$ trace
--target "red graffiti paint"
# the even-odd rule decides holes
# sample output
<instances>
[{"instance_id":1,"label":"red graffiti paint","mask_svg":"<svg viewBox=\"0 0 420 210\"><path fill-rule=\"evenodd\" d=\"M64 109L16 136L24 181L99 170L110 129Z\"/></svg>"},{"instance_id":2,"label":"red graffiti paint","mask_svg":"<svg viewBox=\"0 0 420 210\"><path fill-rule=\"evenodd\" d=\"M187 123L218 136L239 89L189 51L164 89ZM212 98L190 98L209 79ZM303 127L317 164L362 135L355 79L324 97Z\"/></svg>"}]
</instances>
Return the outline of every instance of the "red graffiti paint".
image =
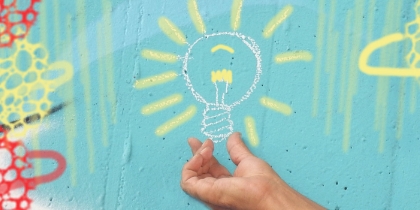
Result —
<instances>
[{"instance_id":1,"label":"red graffiti paint","mask_svg":"<svg viewBox=\"0 0 420 210\"><path fill-rule=\"evenodd\" d=\"M0 47L10 47L15 39L22 38L26 36L36 20L38 13L35 9L35 4L41 2L41 0L30 0L28 4L28 0L0 0ZM23 5L26 3L27 5Z\"/></svg>"},{"instance_id":2,"label":"red graffiti paint","mask_svg":"<svg viewBox=\"0 0 420 210\"><path fill-rule=\"evenodd\" d=\"M32 201L28 196L28 192L36 189L36 186L40 184L50 182L58 178L64 173L66 166L65 158L60 154L54 151L27 151L25 147L21 141L11 141L7 139L7 131L0 127L0 205L0 209L11 209L24 210L29 209ZM35 177L28 177L28 172L33 171L33 167L29 160L39 158L52 159L58 162L58 166L52 173Z\"/></svg>"}]
</instances>

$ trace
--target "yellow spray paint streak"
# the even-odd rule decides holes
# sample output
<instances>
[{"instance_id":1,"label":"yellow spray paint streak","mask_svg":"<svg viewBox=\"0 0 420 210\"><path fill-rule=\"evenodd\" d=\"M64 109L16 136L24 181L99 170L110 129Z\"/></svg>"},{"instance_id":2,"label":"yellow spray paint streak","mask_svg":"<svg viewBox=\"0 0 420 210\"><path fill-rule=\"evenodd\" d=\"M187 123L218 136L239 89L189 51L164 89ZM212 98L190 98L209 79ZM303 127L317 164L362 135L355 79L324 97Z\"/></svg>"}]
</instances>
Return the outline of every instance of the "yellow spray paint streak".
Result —
<instances>
[{"instance_id":1,"label":"yellow spray paint streak","mask_svg":"<svg viewBox=\"0 0 420 210\"><path fill-rule=\"evenodd\" d=\"M325 131L326 135L330 135L331 134L332 122L333 114L334 100L335 84L337 63L338 47L339 36L338 32L334 32L334 33L331 40L330 41L332 42L331 47L331 55L331 59L329 68L331 68L327 71L330 73L329 78L328 96L327 109L327 113Z\"/></svg>"},{"instance_id":2,"label":"yellow spray paint streak","mask_svg":"<svg viewBox=\"0 0 420 210\"><path fill-rule=\"evenodd\" d=\"M148 59L166 63L173 63L177 62L178 58L178 56L174 54L165 52L158 51L154 50L144 49L141 53L142 57Z\"/></svg>"},{"instance_id":3,"label":"yellow spray paint streak","mask_svg":"<svg viewBox=\"0 0 420 210\"><path fill-rule=\"evenodd\" d=\"M233 71L224 69L222 70L216 71L212 71L211 74L211 81L214 83L218 81L221 82L223 81L228 83L231 84L232 82L232 72Z\"/></svg>"},{"instance_id":4,"label":"yellow spray paint streak","mask_svg":"<svg viewBox=\"0 0 420 210\"><path fill-rule=\"evenodd\" d=\"M332 0L330 5L330 9L328 17L327 40L326 47L327 49L325 62L326 62L325 72L329 75L327 95L326 108L327 111L325 121L325 129L324 133L328 136L331 132L332 115L333 103L333 97L335 85L334 83L335 79L336 69L336 51L334 51L334 48L337 48L338 37L334 36L338 36L334 30L335 17L336 5L336 0Z\"/></svg>"},{"instance_id":5,"label":"yellow spray paint streak","mask_svg":"<svg viewBox=\"0 0 420 210\"><path fill-rule=\"evenodd\" d=\"M313 57L311 53L307 51L294 51L296 52L291 52L283 53L276 55L274 59L276 63L284 63L298 61L311 61Z\"/></svg>"},{"instance_id":6,"label":"yellow spray paint streak","mask_svg":"<svg viewBox=\"0 0 420 210\"><path fill-rule=\"evenodd\" d=\"M379 77L378 79L376 95L375 113L374 122L374 126L375 130L379 131L380 130L381 118L382 115L381 114L382 109L381 108L383 101L384 88L387 88L383 86L385 81L383 77ZM383 59L384 58L381 58L382 59L380 62L381 64ZM383 56L382 53L381 56Z\"/></svg>"},{"instance_id":7,"label":"yellow spray paint streak","mask_svg":"<svg viewBox=\"0 0 420 210\"><path fill-rule=\"evenodd\" d=\"M111 110L113 122L115 125L117 116L116 115L116 106L117 102L115 90L114 77L114 57L109 55L113 53L113 34L112 23L111 19L112 7L111 2L106 0L102 0L103 22L104 24L103 31L105 47L105 54L108 56L105 60L105 64L107 85L107 89L108 101L111 106Z\"/></svg>"},{"instance_id":8,"label":"yellow spray paint streak","mask_svg":"<svg viewBox=\"0 0 420 210\"><path fill-rule=\"evenodd\" d=\"M344 42L344 48L343 53L340 79L340 83L339 112L343 114L345 104L346 92L345 93L348 73L346 70L348 69L348 61L350 44L349 40L350 36L350 31L353 14L351 10L347 12L345 25Z\"/></svg>"},{"instance_id":9,"label":"yellow spray paint streak","mask_svg":"<svg viewBox=\"0 0 420 210\"><path fill-rule=\"evenodd\" d=\"M270 20L263 31L263 37L266 38L270 38L279 25L285 21L292 13L293 11L293 7L290 5L288 5L280 11L275 17Z\"/></svg>"},{"instance_id":10,"label":"yellow spray paint streak","mask_svg":"<svg viewBox=\"0 0 420 210\"><path fill-rule=\"evenodd\" d=\"M260 100L261 105L262 105L265 107L280 113L287 116L291 115L293 111L291 107L289 105L280 102L268 97L262 97Z\"/></svg>"},{"instance_id":11,"label":"yellow spray paint streak","mask_svg":"<svg viewBox=\"0 0 420 210\"><path fill-rule=\"evenodd\" d=\"M314 79L314 86L313 101L312 116L314 117L318 115L319 98L320 92L320 77L322 65L323 57L322 57L324 42L325 19L324 9L325 5L325 1L324 0L320 0L319 2L318 11L318 24L317 29L318 27L317 36L317 56L315 72Z\"/></svg>"},{"instance_id":12,"label":"yellow spray paint streak","mask_svg":"<svg viewBox=\"0 0 420 210\"><path fill-rule=\"evenodd\" d=\"M378 110L376 112L377 116L374 118L378 121L374 123L378 127L379 133L379 140L378 151L382 154L385 148L386 135L387 131L386 127L387 123L388 96L389 88L389 77L385 77L383 78L379 78L380 82L378 82L378 86L379 86L378 90L379 100L376 102L380 104L377 106ZM387 8L385 25L383 30L383 34L386 35L391 31L395 24L394 20L395 16L395 4L396 2L392 0L388 2ZM381 66L387 66L392 63L390 63L391 55L383 50L380 55L380 62Z\"/></svg>"},{"instance_id":13,"label":"yellow spray paint streak","mask_svg":"<svg viewBox=\"0 0 420 210\"><path fill-rule=\"evenodd\" d=\"M398 103L397 119L396 130L396 136L397 140L401 139L403 131L404 120L405 104L405 100L406 90L405 92L406 86L406 78L402 77L404 78L400 78L399 98ZM394 18L393 19L394 25L398 28L400 27L401 23L399 20L402 8L402 1L398 1L400 2L397 5L397 10ZM394 52L394 56L393 57L395 64L397 64L399 59L397 58L399 54Z\"/></svg>"},{"instance_id":14,"label":"yellow spray paint streak","mask_svg":"<svg viewBox=\"0 0 420 210\"><path fill-rule=\"evenodd\" d=\"M374 13L375 9L376 0L370 0L369 6L369 10L367 11L370 11L368 17L368 26L367 37L368 41L371 41L373 37L374 27L374 21L376 12L375 11Z\"/></svg>"},{"instance_id":15,"label":"yellow spray paint streak","mask_svg":"<svg viewBox=\"0 0 420 210\"><path fill-rule=\"evenodd\" d=\"M380 87L382 91L380 100L383 104L380 104L378 112L379 114L379 121L378 130L380 131L379 136L379 143L378 150L381 154L383 152L385 147L386 133L386 129L387 111L386 113L387 107L387 103L389 86L389 78L378 78L383 81L380 83Z\"/></svg>"},{"instance_id":16,"label":"yellow spray paint streak","mask_svg":"<svg viewBox=\"0 0 420 210\"><path fill-rule=\"evenodd\" d=\"M150 115L162 110L166 109L174 105L179 103L183 100L183 96L180 94L174 94L170 96L162 99L156 102L149 104L145 106L141 109L141 113L144 115Z\"/></svg>"},{"instance_id":17,"label":"yellow spray paint streak","mask_svg":"<svg viewBox=\"0 0 420 210\"><path fill-rule=\"evenodd\" d=\"M75 154L74 140L75 140L77 135L76 122L77 122L76 115L76 110L74 102L67 104L66 109L63 109L64 115L65 117L63 118L65 127L66 142L67 148L66 147L67 153L66 160L69 166L70 174L70 178L72 186L76 186L77 182L77 162ZM69 80L68 85L61 93L62 97L73 99L74 97L74 84L72 80ZM66 29L67 43L71 43L72 39L72 28L73 28L71 19L71 15L66 15ZM72 53L70 53L67 58L69 61L73 61ZM59 1L54 1L57 2Z\"/></svg>"},{"instance_id":18,"label":"yellow spray paint streak","mask_svg":"<svg viewBox=\"0 0 420 210\"><path fill-rule=\"evenodd\" d=\"M160 17L158 21L159 26L160 28L167 36L169 38L176 43L180 45L184 45L187 44L184 33L172 22L167 18L165 17Z\"/></svg>"},{"instance_id":19,"label":"yellow spray paint streak","mask_svg":"<svg viewBox=\"0 0 420 210\"><path fill-rule=\"evenodd\" d=\"M333 97L335 86L334 81L335 83L336 67L336 63L338 39L338 34L334 30L335 17L336 5L336 0L332 0L330 6L328 25L327 32L327 44L326 42L327 48L327 59L325 60L326 64L325 70L328 75L329 73L328 87L326 109L327 111L325 121L325 134L328 135L331 133L331 127L333 112L332 114L333 104Z\"/></svg>"},{"instance_id":20,"label":"yellow spray paint streak","mask_svg":"<svg viewBox=\"0 0 420 210\"><path fill-rule=\"evenodd\" d=\"M86 25L86 12L85 10L86 6L86 2L83 0L77 0L76 2L77 8L80 12L77 19L77 28L80 33L78 44L79 51L80 57L81 68L80 79L83 85L85 104L85 114L86 132L87 136L86 136L89 155L88 164L89 162L89 169L90 173L93 173L95 168L94 151L94 143L92 129L92 109L90 76L89 61L90 53L87 47L86 33L85 29Z\"/></svg>"},{"instance_id":21,"label":"yellow spray paint streak","mask_svg":"<svg viewBox=\"0 0 420 210\"><path fill-rule=\"evenodd\" d=\"M214 53L219 50L224 50L232 54L235 52L234 49L226 45L220 44L217 45L211 49L211 52Z\"/></svg>"},{"instance_id":22,"label":"yellow spray paint streak","mask_svg":"<svg viewBox=\"0 0 420 210\"><path fill-rule=\"evenodd\" d=\"M137 80L134 85L134 88L139 89L143 89L154 86L166 83L173 80L177 78L179 76L173 71L169 71L158 75L153 76Z\"/></svg>"},{"instance_id":23,"label":"yellow spray paint streak","mask_svg":"<svg viewBox=\"0 0 420 210\"><path fill-rule=\"evenodd\" d=\"M256 124L254 118L250 116L246 116L248 117L245 117L244 122L246 130L247 135L249 139L250 143L253 147L257 147L259 144L259 139L258 134L256 128Z\"/></svg>"},{"instance_id":24,"label":"yellow spray paint streak","mask_svg":"<svg viewBox=\"0 0 420 210\"><path fill-rule=\"evenodd\" d=\"M348 87L346 97L346 103L344 117L343 140L343 151L347 153L350 147L351 132L352 116L353 108L352 106L353 102L353 98L357 91L358 75L357 61L358 55L358 51L360 48L361 41L359 36L353 36L352 42L353 46L351 52L349 74ZM363 23L363 10L364 0L356 0L355 3L355 13L354 11L355 16L354 21L354 34L359 34L360 31L362 31Z\"/></svg>"},{"instance_id":25,"label":"yellow spray paint streak","mask_svg":"<svg viewBox=\"0 0 420 210\"><path fill-rule=\"evenodd\" d=\"M196 0L188 0L188 10L191 18L195 26L198 33L203 34L206 32L206 28L201 16L199 12L198 6Z\"/></svg>"},{"instance_id":26,"label":"yellow spray paint streak","mask_svg":"<svg viewBox=\"0 0 420 210\"><path fill-rule=\"evenodd\" d=\"M156 129L155 134L158 136L163 136L171 131L176 128L180 126L193 118L194 115L196 114L197 110L196 106L192 105L191 105L182 113L176 116L163 124Z\"/></svg>"},{"instance_id":27,"label":"yellow spray paint streak","mask_svg":"<svg viewBox=\"0 0 420 210\"><path fill-rule=\"evenodd\" d=\"M418 87L417 81L413 79L412 82L411 94L410 99L411 97L410 108L410 113L413 114L416 110L417 93L417 85Z\"/></svg>"},{"instance_id":28,"label":"yellow spray paint streak","mask_svg":"<svg viewBox=\"0 0 420 210\"><path fill-rule=\"evenodd\" d=\"M405 104L405 99L406 91L405 93L406 83L406 78L402 78L400 83L399 98L398 106L397 121L396 130L397 128L396 137L398 140L401 139L403 130L404 110Z\"/></svg>"},{"instance_id":29,"label":"yellow spray paint streak","mask_svg":"<svg viewBox=\"0 0 420 210\"><path fill-rule=\"evenodd\" d=\"M327 37L327 41L328 40L326 44L327 52L326 66L325 70L328 74L331 67L331 62L329 59L332 55L332 44L331 40L333 39L333 34L335 18L336 4L336 0L331 0L330 9L328 17Z\"/></svg>"},{"instance_id":30,"label":"yellow spray paint streak","mask_svg":"<svg viewBox=\"0 0 420 210\"><path fill-rule=\"evenodd\" d=\"M54 48L55 54L58 55L60 51L60 43L62 40L60 36L61 29L60 28L60 12L59 1L53 1L54 13L54 37L55 41Z\"/></svg>"},{"instance_id":31,"label":"yellow spray paint streak","mask_svg":"<svg viewBox=\"0 0 420 210\"><path fill-rule=\"evenodd\" d=\"M11 128L11 131L15 137L22 137L26 135L27 129L31 127L38 128L38 124L28 124L24 119L28 116L38 114L41 120L45 117L52 104L48 97L50 93L54 91L60 86L72 78L73 74L73 67L67 62L61 61L49 64L49 53L43 45L39 44L33 44L24 39L19 39L14 42L15 50L9 57L0 60L0 65L5 64L9 64L2 69L7 73L2 76L5 82L0 83L0 100L5 102L0 105L3 112L0 112L0 124L4 124ZM29 57L30 64L27 69L20 69L18 63L18 56L25 52ZM13 132L16 125L22 125L20 131ZM14 85L8 85L9 83Z\"/></svg>"},{"instance_id":32,"label":"yellow spray paint streak","mask_svg":"<svg viewBox=\"0 0 420 210\"><path fill-rule=\"evenodd\" d=\"M103 146L107 147L108 145L108 137L109 139L108 130L108 126L107 115L108 117L105 100L106 90L105 84L106 85L105 79L106 80L105 75L109 72L105 72L108 70L104 67L104 63L106 59L102 58L101 58L99 59L98 60L98 66L99 72L101 72L99 76L99 106L100 110L101 126L102 142ZM98 52L103 52L104 48L103 43L104 45L104 39L103 34L101 30L103 26L101 25L103 24L98 24L97 27L97 33L96 37L97 41L97 48Z\"/></svg>"},{"instance_id":33,"label":"yellow spray paint streak","mask_svg":"<svg viewBox=\"0 0 420 210\"><path fill-rule=\"evenodd\" d=\"M232 30L236 31L240 28L241 20L241 15L243 3L243 0L233 0L232 8L231 13L231 26Z\"/></svg>"}]
</instances>

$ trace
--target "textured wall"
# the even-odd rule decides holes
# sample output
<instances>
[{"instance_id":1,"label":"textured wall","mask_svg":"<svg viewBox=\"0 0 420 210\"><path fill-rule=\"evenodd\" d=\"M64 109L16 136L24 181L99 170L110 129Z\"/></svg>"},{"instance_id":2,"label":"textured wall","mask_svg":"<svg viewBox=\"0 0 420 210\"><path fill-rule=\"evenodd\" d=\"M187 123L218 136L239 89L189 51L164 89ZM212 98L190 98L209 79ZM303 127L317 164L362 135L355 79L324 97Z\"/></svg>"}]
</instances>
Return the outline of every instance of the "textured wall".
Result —
<instances>
[{"instance_id":1,"label":"textured wall","mask_svg":"<svg viewBox=\"0 0 420 210\"><path fill-rule=\"evenodd\" d=\"M204 205L184 193L179 186L181 167L191 156L186 140L190 135L203 139L211 137L216 141L215 156L230 169L234 168L225 149L225 137L232 131L240 131L253 152L270 163L285 181L300 192L329 209L419 209L420 185L418 161L420 157L419 106L420 48L418 44L420 29L420 4L413 0L316 0L258 0L215 0L155 1L141 0L76 0L72 1L44 0L0 0L0 121L2 125L0 140L0 202L3 208L42 209L205 209Z\"/></svg>"}]
</instances>

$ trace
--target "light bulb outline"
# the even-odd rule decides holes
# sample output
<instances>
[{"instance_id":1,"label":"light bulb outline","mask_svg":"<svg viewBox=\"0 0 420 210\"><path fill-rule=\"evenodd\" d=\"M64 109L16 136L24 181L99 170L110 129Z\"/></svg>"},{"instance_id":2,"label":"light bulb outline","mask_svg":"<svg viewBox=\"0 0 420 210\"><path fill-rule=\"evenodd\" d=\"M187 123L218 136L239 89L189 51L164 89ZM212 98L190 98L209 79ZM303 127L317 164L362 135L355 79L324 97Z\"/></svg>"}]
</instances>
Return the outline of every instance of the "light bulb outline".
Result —
<instances>
[{"instance_id":1,"label":"light bulb outline","mask_svg":"<svg viewBox=\"0 0 420 210\"><path fill-rule=\"evenodd\" d=\"M220 36L226 35L235 37L240 39L251 51L254 55L257 61L256 66L256 71L253 82L250 87L244 95L238 100L229 105L230 109L238 105L249 97L256 88L256 86L259 81L262 74L262 64L261 51L258 45L255 40L250 37L238 32L220 32L216 33L210 34L199 38L192 44L189 47L183 58L183 62L182 73L186 82L187 88L191 91L192 95L196 98L196 100L207 105L217 105L214 103L209 103L195 90L191 81L188 74L188 60L189 62L191 52L195 45L200 42L211 37Z\"/></svg>"}]
</instances>

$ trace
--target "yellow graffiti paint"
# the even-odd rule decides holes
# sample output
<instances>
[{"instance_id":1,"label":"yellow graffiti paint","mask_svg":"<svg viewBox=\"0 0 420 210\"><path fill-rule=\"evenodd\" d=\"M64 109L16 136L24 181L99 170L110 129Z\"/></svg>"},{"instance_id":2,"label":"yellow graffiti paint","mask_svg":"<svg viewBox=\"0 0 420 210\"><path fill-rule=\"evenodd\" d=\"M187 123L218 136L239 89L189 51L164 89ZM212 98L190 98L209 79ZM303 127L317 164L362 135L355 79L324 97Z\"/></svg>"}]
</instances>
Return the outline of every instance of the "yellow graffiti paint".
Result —
<instances>
[{"instance_id":1,"label":"yellow graffiti paint","mask_svg":"<svg viewBox=\"0 0 420 210\"><path fill-rule=\"evenodd\" d=\"M180 126L193 118L194 115L196 114L197 110L196 106L192 105L191 105L182 113L176 116L163 124L156 129L155 134L158 136L163 136L171 131L176 128Z\"/></svg>"},{"instance_id":2,"label":"yellow graffiti paint","mask_svg":"<svg viewBox=\"0 0 420 210\"><path fill-rule=\"evenodd\" d=\"M180 94L174 94L170 96L162 99L158 101L145 106L141 109L141 113L144 115L150 115L162 110L167 109L167 108L179 103L183 100L183 96Z\"/></svg>"},{"instance_id":3,"label":"yellow graffiti paint","mask_svg":"<svg viewBox=\"0 0 420 210\"><path fill-rule=\"evenodd\" d=\"M99 103L101 123L101 128L102 140L103 146L107 147L108 145L108 123L107 116L108 116L107 112L105 99L106 93L106 89L105 74L98 75L99 79ZM104 37L101 29L103 28L102 24L98 24L97 27L97 32L96 36L97 42L97 50L98 52L102 52L104 47ZM104 64L106 59L102 58L101 58L99 59L98 60L98 66L99 72L106 72L106 69Z\"/></svg>"},{"instance_id":4,"label":"yellow graffiti paint","mask_svg":"<svg viewBox=\"0 0 420 210\"><path fill-rule=\"evenodd\" d=\"M341 70L340 81L340 86L339 107L339 112L343 114L345 104L346 92L346 86L348 74L348 65L349 61L348 60L350 44L350 39L349 41L350 36L347 36L350 34L351 24L353 16L353 12L351 10L347 12L345 25L344 40L344 48L343 53Z\"/></svg>"},{"instance_id":5,"label":"yellow graffiti paint","mask_svg":"<svg viewBox=\"0 0 420 210\"><path fill-rule=\"evenodd\" d=\"M177 75L176 72L172 71L170 71L157 75L141 79L136 81L134 85L134 88L141 89L143 89L158 85L166 83L175 79L178 77L178 73Z\"/></svg>"},{"instance_id":6,"label":"yellow graffiti paint","mask_svg":"<svg viewBox=\"0 0 420 210\"><path fill-rule=\"evenodd\" d=\"M222 69L224 70L212 71L211 74L211 81L214 83L218 81L221 82L223 81L228 83L231 84L232 82L232 71L230 70Z\"/></svg>"},{"instance_id":7,"label":"yellow graffiti paint","mask_svg":"<svg viewBox=\"0 0 420 210\"><path fill-rule=\"evenodd\" d=\"M274 59L277 64L282 63L298 61L311 61L313 57L311 53L307 51L296 51L294 52L289 52L276 55Z\"/></svg>"},{"instance_id":8,"label":"yellow graffiti paint","mask_svg":"<svg viewBox=\"0 0 420 210\"><path fill-rule=\"evenodd\" d=\"M333 118L334 97L334 93L336 89L335 85L337 62L339 36L338 32L334 32L331 41L332 42L331 47L331 56L331 60L329 66L328 64L329 70L329 83L327 101L327 112L325 129L325 133L326 135L330 135L331 133Z\"/></svg>"},{"instance_id":9,"label":"yellow graffiti paint","mask_svg":"<svg viewBox=\"0 0 420 210\"><path fill-rule=\"evenodd\" d=\"M374 28L374 22L376 13L374 12L370 12L368 15L368 28L367 35L368 41L371 41L373 36ZM375 11L376 4L376 0L370 0L369 3L369 11Z\"/></svg>"},{"instance_id":10,"label":"yellow graffiti paint","mask_svg":"<svg viewBox=\"0 0 420 210\"><path fill-rule=\"evenodd\" d=\"M89 65L90 55L90 51L88 48L88 44L86 32L86 1L82 0L77 0L76 2L77 8L80 13L77 19L77 28L80 35L78 41L78 53L84 55L80 57L80 62L82 67L80 70L80 76L79 78L83 86L85 107L85 121L86 137L88 149L88 159L89 169L90 173L94 173L95 165L95 147L94 142L93 135L92 108L92 97L91 78L91 74Z\"/></svg>"},{"instance_id":11,"label":"yellow graffiti paint","mask_svg":"<svg viewBox=\"0 0 420 210\"><path fill-rule=\"evenodd\" d=\"M319 2L318 9L319 13L317 31L317 40L316 44L317 48L317 55L314 79L313 103L312 112L312 116L315 117L318 115L319 102L320 88L320 80L321 76L322 60L323 56L322 56L324 44L325 22L325 17L324 10L325 4L324 0L320 0Z\"/></svg>"},{"instance_id":12,"label":"yellow graffiti paint","mask_svg":"<svg viewBox=\"0 0 420 210\"><path fill-rule=\"evenodd\" d=\"M141 54L143 58L144 58L161 62L168 63L174 63L178 61L178 56L174 54L170 53L163 52L154 50L150 50L146 49L144 50L142 50Z\"/></svg>"},{"instance_id":13,"label":"yellow graffiti paint","mask_svg":"<svg viewBox=\"0 0 420 210\"><path fill-rule=\"evenodd\" d=\"M417 43L420 43L420 30L418 29L420 25L420 19L416 18L415 20L406 24L405 29L405 34L399 33L390 34L370 43L362 52L359 59L359 66L362 72L370 75L381 76L413 77L420 77L420 68L418 67L420 64L420 53L416 52L416 47ZM368 64L369 59L371 54L375 51L379 49L389 45L393 43L397 43L402 41L405 39L410 39L412 43L411 49L409 53L406 57L406 61L409 65L409 68L405 68L387 67L383 66L379 67L373 67ZM418 8L420 6L420 2L418 0L414 8ZM415 9L417 17L420 17L419 11ZM413 28L417 28L417 30L412 31Z\"/></svg>"},{"instance_id":14,"label":"yellow graffiti paint","mask_svg":"<svg viewBox=\"0 0 420 210\"><path fill-rule=\"evenodd\" d=\"M264 38L268 38L272 36L274 32L280 24L284 22L292 13L293 11L293 7L290 5L288 5L280 11L275 17L270 20L263 31L263 36Z\"/></svg>"},{"instance_id":15,"label":"yellow graffiti paint","mask_svg":"<svg viewBox=\"0 0 420 210\"><path fill-rule=\"evenodd\" d=\"M413 80L412 83L411 87L411 91L410 100L411 98L410 105L410 113L413 114L416 110L417 94L417 87L418 85L416 80Z\"/></svg>"},{"instance_id":16,"label":"yellow graffiti paint","mask_svg":"<svg viewBox=\"0 0 420 210\"><path fill-rule=\"evenodd\" d=\"M187 42L185 36L181 30L171 21L168 18L164 17L160 17L158 21L159 26L160 28L171 40L180 45L184 45L188 43Z\"/></svg>"},{"instance_id":17,"label":"yellow graffiti paint","mask_svg":"<svg viewBox=\"0 0 420 210\"><path fill-rule=\"evenodd\" d=\"M72 186L76 186L77 182L77 162L75 152L75 143L76 137L78 132L76 128L77 126L77 119L75 103L69 103L63 111L64 112L63 123L65 126L66 146L67 146L66 150L67 154L66 156L66 160L69 166L70 178ZM68 27L66 27L66 42L71 44L72 38L72 18L70 14L66 16L66 23ZM70 98L74 98L74 84L72 80L69 80L67 88L60 92L63 97ZM70 53L67 57L71 62L74 56Z\"/></svg>"},{"instance_id":18,"label":"yellow graffiti paint","mask_svg":"<svg viewBox=\"0 0 420 210\"><path fill-rule=\"evenodd\" d=\"M399 96L398 104L397 121L396 130L397 128L396 137L399 141L400 140L402 136L403 126L404 117L405 107L405 99L406 91L405 93L406 82L406 78L402 78L400 85Z\"/></svg>"},{"instance_id":19,"label":"yellow graffiti paint","mask_svg":"<svg viewBox=\"0 0 420 210\"><path fill-rule=\"evenodd\" d=\"M262 97L260 100L261 105L262 105L265 107L280 113L287 116L291 115L293 111L291 107L289 105L280 102L268 97Z\"/></svg>"},{"instance_id":20,"label":"yellow graffiti paint","mask_svg":"<svg viewBox=\"0 0 420 210\"><path fill-rule=\"evenodd\" d=\"M232 8L231 13L231 26L232 30L236 31L239 29L241 21L241 15L243 3L243 0L233 0Z\"/></svg>"},{"instance_id":21,"label":"yellow graffiti paint","mask_svg":"<svg viewBox=\"0 0 420 210\"><path fill-rule=\"evenodd\" d=\"M327 38L328 42L326 44L326 61L325 59L326 64L325 71L329 76L328 82L327 103L327 108L326 106L327 111L325 121L325 134L328 135L331 133L332 123L334 98L335 82L337 58L338 36L338 32L335 31L334 28L336 8L336 0L332 0L330 6L328 25L328 31Z\"/></svg>"},{"instance_id":22,"label":"yellow graffiti paint","mask_svg":"<svg viewBox=\"0 0 420 210\"><path fill-rule=\"evenodd\" d=\"M113 10L112 6L112 2L107 0L102 0L103 22L103 30L102 32L104 37L105 53L108 57L105 59L106 79L107 94L108 102L111 106L111 110L112 122L115 124L117 121L117 117L116 113L117 107L117 103L115 90L114 73L114 56L112 56L113 51L113 32L111 16Z\"/></svg>"},{"instance_id":23,"label":"yellow graffiti paint","mask_svg":"<svg viewBox=\"0 0 420 210\"><path fill-rule=\"evenodd\" d=\"M206 28L201 16L199 12L198 6L196 0L188 0L188 10L191 18L195 26L198 33L203 34L206 32Z\"/></svg>"},{"instance_id":24,"label":"yellow graffiti paint","mask_svg":"<svg viewBox=\"0 0 420 210\"><path fill-rule=\"evenodd\" d=\"M232 54L234 53L234 49L226 45L220 44L219 44L215 46L211 49L212 54L213 53L214 53L218 51L219 50L224 50Z\"/></svg>"},{"instance_id":25,"label":"yellow graffiti paint","mask_svg":"<svg viewBox=\"0 0 420 210\"><path fill-rule=\"evenodd\" d=\"M361 42L360 38L357 36L353 36L351 53L350 56L350 64L348 78L346 98L344 114L343 142L342 147L343 150L346 154L350 148L351 130L353 110L353 98L357 91L358 79L358 72L357 65L352 61L357 61L358 52ZM355 0L355 7L356 5L354 12L355 16L353 29L354 33L360 33L363 29L363 24L364 0Z\"/></svg>"},{"instance_id":26,"label":"yellow graffiti paint","mask_svg":"<svg viewBox=\"0 0 420 210\"><path fill-rule=\"evenodd\" d=\"M259 140L258 134L256 128L256 124L254 118L250 116L246 116L244 120L246 132L249 139L250 144L254 147L256 147L258 146L260 141Z\"/></svg>"},{"instance_id":27,"label":"yellow graffiti paint","mask_svg":"<svg viewBox=\"0 0 420 210\"><path fill-rule=\"evenodd\" d=\"M0 59L0 73L1 77L0 86L0 124L3 124L11 128L10 134L16 137L20 137L26 134L27 128L38 125L36 124L27 124L24 119L29 116L38 114L41 120L48 112L51 107L52 102L48 98L48 94L54 91L58 87L62 85L73 77L73 68L71 64L65 61L61 61L50 64L48 51L40 44L33 44L24 39L19 39L14 42L15 50L9 57ZM19 132L14 132L14 128L19 125L23 125L23 129L19 129ZM23 59L19 56L25 54L30 57ZM21 63L28 63L28 66L22 66Z\"/></svg>"},{"instance_id":28,"label":"yellow graffiti paint","mask_svg":"<svg viewBox=\"0 0 420 210\"><path fill-rule=\"evenodd\" d=\"M415 66L408 68L383 67L373 67L368 65L368 60L370 56L374 51L378 49L386 46L392 43L399 42L407 38L403 34L399 33L395 33L384 37L371 43L362 51L359 62L359 67L361 70L363 72L370 75L381 76L388 76L411 77L420 77L420 68L416 68ZM420 61L420 56L418 60L414 61Z\"/></svg>"}]
</instances>

